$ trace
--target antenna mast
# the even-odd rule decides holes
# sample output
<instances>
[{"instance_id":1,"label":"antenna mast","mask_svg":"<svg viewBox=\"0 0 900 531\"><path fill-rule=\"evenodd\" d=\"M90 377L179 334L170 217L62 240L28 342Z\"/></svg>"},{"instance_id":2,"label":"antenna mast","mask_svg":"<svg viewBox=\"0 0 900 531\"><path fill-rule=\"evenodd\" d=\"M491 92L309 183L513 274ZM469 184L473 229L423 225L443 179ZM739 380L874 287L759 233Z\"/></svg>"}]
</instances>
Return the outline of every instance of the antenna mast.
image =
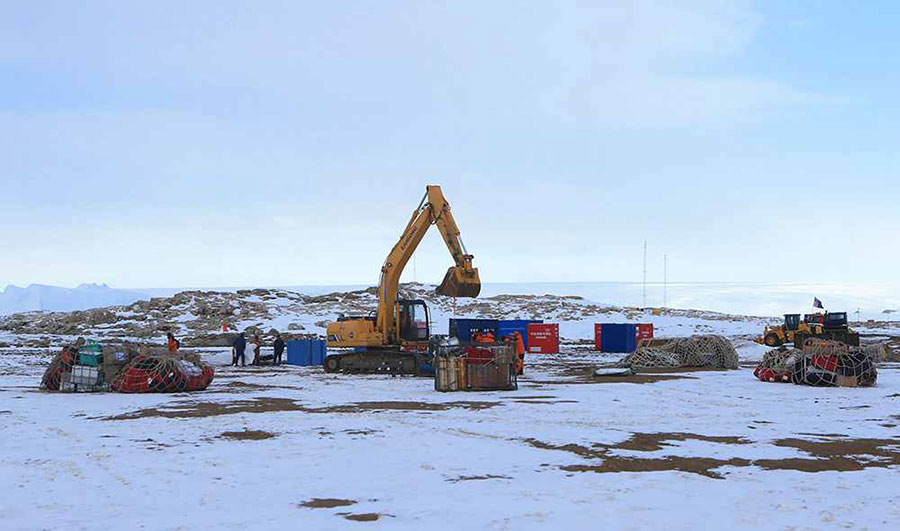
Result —
<instances>
[{"instance_id":1,"label":"antenna mast","mask_svg":"<svg viewBox=\"0 0 900 531\"><path fill-rule=\"evenodd\" d=\"M646 267L647 263L647 243L645 239L643 246L643 304L642 308L647 308L646 291L646 281L647 271Z\"/></svg>"}]
</instances>

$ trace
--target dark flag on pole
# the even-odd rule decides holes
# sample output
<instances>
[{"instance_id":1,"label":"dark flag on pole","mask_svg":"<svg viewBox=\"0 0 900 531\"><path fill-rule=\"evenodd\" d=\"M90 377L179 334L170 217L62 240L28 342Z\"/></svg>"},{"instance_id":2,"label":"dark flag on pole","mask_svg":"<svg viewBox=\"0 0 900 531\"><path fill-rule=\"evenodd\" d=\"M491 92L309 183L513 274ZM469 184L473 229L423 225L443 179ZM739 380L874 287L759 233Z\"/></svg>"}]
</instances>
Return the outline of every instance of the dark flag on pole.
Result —
<instances>
[{"instance_id":1,"label":"dark flag on pole","mask_svg":"<svg viewBox=\"0 0 900 531\"><path fill-rule=\"evenodd\" d=\"M816 308L820 309L824 309L824 307L822 303L819 299L814 297L813 307Z\"/></svg>"}]
</instances>

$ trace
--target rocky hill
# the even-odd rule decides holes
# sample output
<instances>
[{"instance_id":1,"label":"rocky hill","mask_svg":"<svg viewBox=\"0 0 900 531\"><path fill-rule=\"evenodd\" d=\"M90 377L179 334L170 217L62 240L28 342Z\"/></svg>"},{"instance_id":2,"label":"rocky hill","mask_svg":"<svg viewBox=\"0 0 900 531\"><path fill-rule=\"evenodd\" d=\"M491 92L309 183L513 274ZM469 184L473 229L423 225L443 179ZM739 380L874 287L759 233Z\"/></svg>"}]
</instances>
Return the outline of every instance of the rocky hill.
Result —
<instances>
[{"instance_id":1,"label":"rocky hill","mask_svg":"<svg viewBox=\"0 0 900 531\"><path fill-rule=\"evenodd\" d=\"M161 341L167 331L173 331L188 346L227 344L227 337L236 330L267 331L271 329L292 333L323 334L326 326L340 315L364 315L374 311L377 305L376 288L312 296L281 289L257 289L232 292L184 291L170 297L138 301L131 304L69 312L29 312L0 317L0 344L46 346L70 337L81 336L139 342ZM423 299L429 306L435 333L446 333L447 318L451 316L508 319L541 319L554 322L580 322L599 318L635 321L647 317L649 313L637 308L620 308L592 303L578 296L536 295L503 295L474 299L454 299L435 294L434 286L413 283L401 285L401 297ZM699 319L705 321L758 321L763 318L733 316L711 312L666 309L659 314L663 318Z\"/></svg>"}]
</instances>

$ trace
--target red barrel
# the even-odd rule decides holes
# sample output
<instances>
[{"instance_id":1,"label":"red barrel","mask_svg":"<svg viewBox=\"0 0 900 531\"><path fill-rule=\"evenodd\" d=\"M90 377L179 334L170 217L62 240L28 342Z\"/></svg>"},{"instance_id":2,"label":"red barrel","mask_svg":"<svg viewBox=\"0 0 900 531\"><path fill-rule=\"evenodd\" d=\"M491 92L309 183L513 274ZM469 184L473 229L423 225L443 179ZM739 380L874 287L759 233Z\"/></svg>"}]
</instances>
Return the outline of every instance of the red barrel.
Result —
<instances>
[{"instance_id":1,"label":"red barrel","mask_svg":"<svg viewBox=\"0 0 900 531\"><path fill-rule=\"evenodd\" d=\"M559 324L531 323L527 325L528 345L528 352L545 354L550 353L559 353Z\"/></svg>"}]
</instances>

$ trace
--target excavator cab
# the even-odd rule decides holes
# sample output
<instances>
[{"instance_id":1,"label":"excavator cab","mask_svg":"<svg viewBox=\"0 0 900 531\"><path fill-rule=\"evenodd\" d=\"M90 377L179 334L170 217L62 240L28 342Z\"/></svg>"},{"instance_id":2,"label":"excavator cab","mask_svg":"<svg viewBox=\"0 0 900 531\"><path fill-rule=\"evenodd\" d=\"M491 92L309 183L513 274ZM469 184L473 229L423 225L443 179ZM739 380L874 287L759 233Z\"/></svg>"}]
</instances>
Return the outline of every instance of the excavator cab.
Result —
<instances>
[{"instance_id":1,"label":"excavator cab","mask_svg":"<svg viewBox=\"0 0 900 531\"><path fill-rule=\"evenodd\" d=\"M397 301L399 308L399 317L400 323L399 332L401 340L405 342L427 342L430 336L430 318L429 311L424 300L404 300L402 299Z\"/></svg>"},{"instance_id":2,"label":"excavator cab","mask_svg":"<svg viewBox=\"0 0 900 531\"><path fill-rule=\"evenodd\" d=\"M795 331L799 329L800 325L800 314L784 314L785 331Z\"/></svg>"}]
</instances>

